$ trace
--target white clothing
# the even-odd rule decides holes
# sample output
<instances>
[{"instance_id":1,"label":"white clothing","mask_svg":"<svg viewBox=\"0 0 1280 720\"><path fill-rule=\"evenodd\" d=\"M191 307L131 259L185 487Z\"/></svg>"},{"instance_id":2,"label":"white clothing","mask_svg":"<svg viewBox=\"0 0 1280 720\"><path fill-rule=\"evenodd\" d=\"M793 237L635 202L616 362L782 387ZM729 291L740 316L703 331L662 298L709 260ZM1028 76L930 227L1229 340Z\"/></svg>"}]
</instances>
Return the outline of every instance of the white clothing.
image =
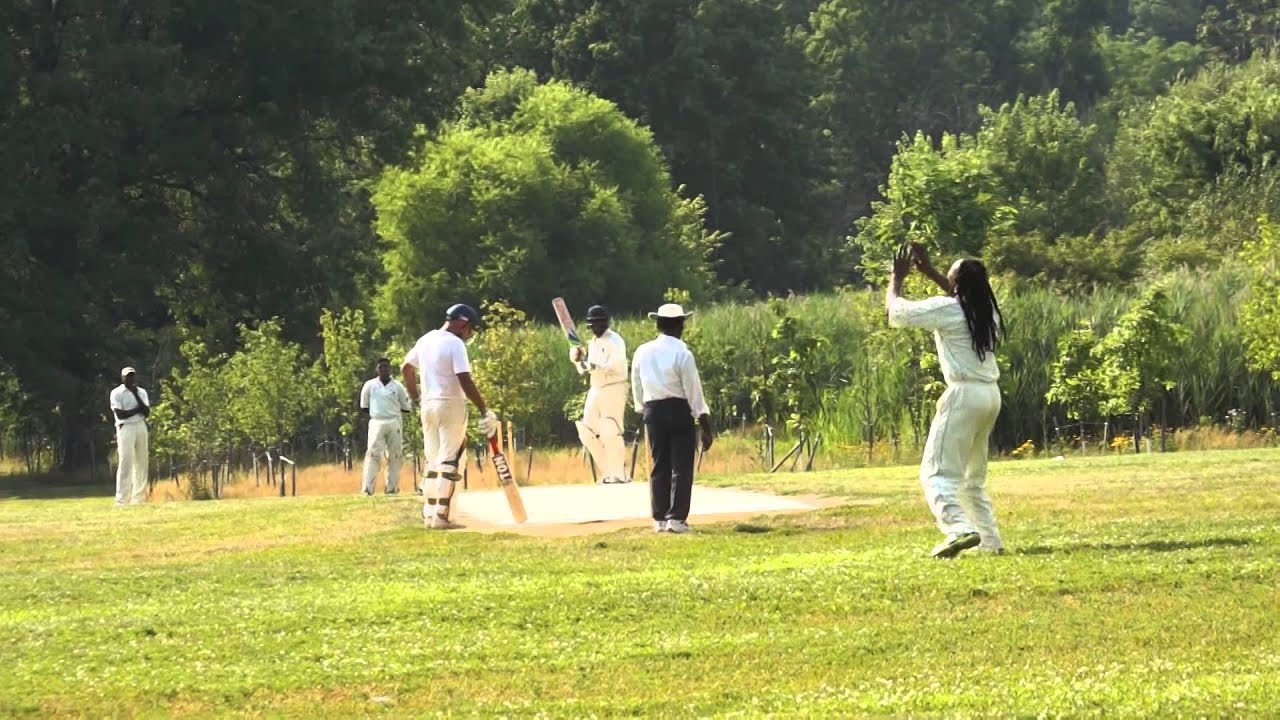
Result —
<instances>
[{"instance_id":1,"label":"white clothing","mask_svg":"<svg viewBox=\"0 0 1280 720\"><path fill-rule=\"evenodd\" d=\"M682 340L661 333L657 338L642 345L637 349L632 359L631 379L633 403L637 412L643 412L644 403L669 398L683 398L687 400L694 418L709 413L693 354Z\"/></svg>"},{"instance_id":2,"label":"white clothing","mask_svg":"<svg viewBox=\"0 0 1280 720\"><path fill-rule=\"evenodd\" d=\"M465 399L465 394L457 377L461 373L471 373L471 368L465 344L462 339L447 330L435 329L421 337L407 355L404 362L415 367L418 371L422 399Z\"/></svg>"},{"instance_id":3,"label":"white clothing","mask_svg":"<svg viewBox=\"0 0 1280 720\"><path fill-rule=\"evenodd\" d=\"M467 439L467 429L468 409L466 400L450 399L423 400L421 412L424 442L424 460L427 470L452 472L458 472L459 461Z\"/></svg>"},{"instance_id":4,"label":"white clothing","mask_svg":"<svg viewBox=\"0 0 1280 720\"><path fill-rule=\"evenodd\" d=\"M464 455L467 436L467 401L463 399L437 399L423 399L421 410L424 444L424 459L427 472L447 473L455 478L465 460ZM442 476L424 484L422 490L429 504L424 510L424 518L429 518L431 510L435 510L440 518L449 518L450 504L434 505L433 501L443 500L448 501L454 493L455 481Z\"/></svg>"},{"instance_id":5,"label":"white clothing","mask_svg":"<svg viewBox=\"0 0 1280 720\"><path fill-rule=\"evenodd\" d=\"M413 407L407 391L402 384L392 378L385 384L376 377L366 382L362 388L360 396L360 407L369 411L370 419L394 419L399 421L402 412L410 412Z\"/></svg>"},{"instance_id":6,"label":"white clothing","mask_svg":"<svg viewBox=\"0 0 1280 720\"><path fill-rule=\"evenodd\" d=\"M401 419L398 414L392 418L371 417L369 422L367 450L364 462L362 491L369 495L374 494L376 487L376 481L383 454L387 457L387 476L384 489L388 493L397 493L403 452L403 429Z\"/></svg>"},{"instance_id":7,"label":"white clothing","mask_svg":"<svg viewBox=\"0 0 1280 720\"><path fill-rule=\"evenodd\" d=\"M926 500L934 514L939 528L944 534L978 532L981 537L981 547L994 550L1003 547L992 503L986 491L989 437L1001 407L1000 390L995 383L979 382L950 383L938 401L921 462L920 477Z\"/></svg>"},{"instance_id":8,"label":"white clothing","mask_svg":"<svg viewBox=\"0 0 1280 720\"><path fill-rule=\"evenodd\" d=\"M587 394L582 422L577 423L580 438L601 471L601 478L626 479L625 459L626 451L622 435L627 386L622 382L616 382L602 387L591 387Z\"/></svg>"},{"instance_id":9,"label":"white clothing","mask_svg":"<svg viewBox=\"0 0 1280 720\"><path fill-rule=\"evenodd\" d=\"M626 382L627 377L626 341L610 328L601 337L594 337L589 341L587 359L591 387L595 388Z\"/></svg>"},{"instance_id":10,"label":"white clothing","mask_svg":"<svg viewBox=\"0 0 1280 720\"><path fill-rule=\"evenodd\" d=\"M893 299L888 307L888 320L892 327L915 327L927 329L933 332L940 365L947 384L968 381L995 383L1000 376L994 353L988 352L981 361L972 345L971 335L964 314L957 298L939 296L920 301L910 301L900 297Z\"/></svg>"},{"instance_id":11,"label":"white clothing","mask_svg":"<svg viewBox=\"0 0 1280 720\"><path fill-rule=\"evenodd\" d=\"M116 431L118 459L115 502L118 506L146 503L147 497L149 466L148 448L149 444L149 432L145 422L127 422L130 418L118 425Z\"/></svg>"},{"instance_id":12,"label":"white clothing","mask_svg":"<svg viewBox=\"0 0 1280 720\"><path fill-rule=\"evenodd\" d=\"M112 390L109 395L110 408L114 411L119 410L127 411L135 409L140 405L131 390L122 384ZM128 424L146 423L143 414L137 414L122 420L116 418L115 423L116 427ZM142 387L136 387L137 392L145 404L150 406L150 401L147 393Z\"/></svg>"}]
</instances>

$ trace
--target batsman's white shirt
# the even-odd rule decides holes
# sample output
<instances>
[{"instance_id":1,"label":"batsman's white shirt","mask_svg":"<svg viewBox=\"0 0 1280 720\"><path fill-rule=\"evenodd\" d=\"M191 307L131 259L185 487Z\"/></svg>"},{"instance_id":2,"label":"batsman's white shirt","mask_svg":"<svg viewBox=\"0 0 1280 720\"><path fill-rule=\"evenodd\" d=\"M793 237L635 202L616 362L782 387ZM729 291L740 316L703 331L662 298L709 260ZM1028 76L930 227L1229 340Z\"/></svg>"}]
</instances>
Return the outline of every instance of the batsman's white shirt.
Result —
<instances>
[{"instance_id":1,"label":"batsman's white shirt","mask_svg":"<svg viewBox=\"0 0 1280 720\"><path fill-rule=\"evenodd\" d=\"M693 354L682 340L661 333L657 338L640 346L633 357L631 375L633 401L636 411L643 413L643 403L670 398L683 398L687 400L695 419L701 415L709 413Z\"/></svg>"},{"instance_id":2,"label":"batsman's white shirt","mask_svg":"<svg viewBox=\"0 0 1280 720\"><path fill-rule=\"evenodd\" d=\"M406 390L402 384L392 378L384 385L380 379L376 377L365 383L361 391L360 400L361 408L369 410L370 419L390 419L399 420L402 412L410 412L413 408L411 401Z\"/></svg>"},{"instance_id":3,"label":"batsman's white shirt","mask_svg":"<svg viewBox=\"0 0 1280 720\"><path fill-rule=\"evenodd\" d=\"M625 340L610 328L601 336L592 338L588 345L588 355L587 359L590 376L591 387L597 388L625 382L627 378L627 361Z\"/></svg>"},{"instance_id":4,"label":"batsman's white shirt","mask_svg":"<svg viewBox=\"0 0 1280 720\"><path fill-rule=\"evenodd\" d=\"M900 297L891 301L888 313L889 324L894 327L915 327L932 330L940 364L944 378L948 384L970 381L975 382L995 383L1000 377L994 353L987 353L981 360L973 348L971 337L963 311L958 300L953 297L938 296L921 301L910 301Z\"/></svg>"},{"instance_id":5,"label":"batsman's white shirt","mask_svg":"<svg viewBox=\"0 0 1280 720\"><path fill-rule=\"evenodd\" d=\"M465 344L457 335L442 329L435 329L422 336L406 356L405 363L412 365L418 370L420 376L421 396L423 400L442 399L452 399L465 400L465 394L457 377L458 373L471 373L471 368Z\"/></svg>"}]
</instances>

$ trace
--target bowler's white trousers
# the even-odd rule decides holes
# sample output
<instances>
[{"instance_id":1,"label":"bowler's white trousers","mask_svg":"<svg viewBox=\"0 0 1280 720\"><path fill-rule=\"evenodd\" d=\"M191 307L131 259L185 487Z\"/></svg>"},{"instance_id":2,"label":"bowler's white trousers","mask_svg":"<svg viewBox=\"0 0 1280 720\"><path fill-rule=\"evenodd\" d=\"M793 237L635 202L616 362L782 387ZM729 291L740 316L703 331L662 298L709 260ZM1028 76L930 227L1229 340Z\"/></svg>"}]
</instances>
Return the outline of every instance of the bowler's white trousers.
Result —
<instances>
[{"instance_id":1,"label":"bowler's white trousers","mask_svg":"<svg viewBox=\"0 0 1280 720\"><path fill-rule=\"evenodd\" d=\"M627 387L625 382L616 382L602 387L590 387L585 401L583 418L577 425L580 439L600 469L602 478L625 479L625 444L622 437L624 411L627 398Z\"/></svg>"},{"instance_id":2,"label":"bowler's white trousers","mask_svg":"<svg viewBox=\"0 0 1280 720\"><path fill-rule=\"evenodd\" d=\"M146 502L149 475L149 432L145 422L133 422L119 425L116 430L118 458L115 505L141 504Z\"/></svg>"},{"instance_id":3,"label":"bowler's white trousers","mask_svg":"<svg viewBox=\"0 0 1280 720\"><path fill-rule=\"evenodd\" d=\"M373 418L369 420L367 449L363 470L363 491L368 494L374 494L376 487L376 481L383 454L387 457L387 474L385 489L387 493L397 493L403 453L403 431L401 418Z\"/></svg>"},{"instance_id":4,"label":"bowler's white trousers","mask_svg":"<svg viewBox=\"0 0 1280 720\"><path fill-rule=\"evenodd\" d=\"M1001 397L997 383L957 382L950 384L938 401L920 467L920 478L927 501L943 534L979 532L982 548L995 549L1003 547L992 502L986 491L989 437L1001 407Z\"/></svg>"}]
</instances>

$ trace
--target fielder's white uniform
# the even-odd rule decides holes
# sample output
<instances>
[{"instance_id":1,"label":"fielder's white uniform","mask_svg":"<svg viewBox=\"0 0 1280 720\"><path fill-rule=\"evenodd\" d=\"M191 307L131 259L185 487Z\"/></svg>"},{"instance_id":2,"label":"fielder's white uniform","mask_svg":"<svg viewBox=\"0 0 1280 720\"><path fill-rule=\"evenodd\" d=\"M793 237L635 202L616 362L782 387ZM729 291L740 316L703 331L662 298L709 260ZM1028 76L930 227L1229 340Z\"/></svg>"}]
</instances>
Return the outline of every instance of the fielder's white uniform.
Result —
<instances>
[{"instance_id":1,"label":"fielder's white uniform","mask_svg":"<svg viewBox=\"0 0 1280 720\"><path fill-rule=\"evenodd\" d=\"M585 402L583 419L576 424L581 440L601 470L602 479L620 482L627 480L625 465L625 446L622 435L626 399L627 361L625 340L610 328L601 336L592 338L588 344L587 358L590 386Z\"/></svg>"},{"instance_id":2,"label":"fielder's white uniform","mask_svg":"<svg viewBox=\"0 0 1280 720\"><path fill-rule=\"evenodd\" d=\"M989 437L1001 408L1001 398L997 382L1000 375L993 352L980 360L975 350L962 308L955 297L935 297L923 301L893 300L889 307L889 323L895 327L919 327L932 331L947 388L938 401L921 462L920 477L927 501L937 520L938 527L946 534L977 532L981 536L981 548L993 550L1003 548L992 503L986 491Z\"/></svg>"},{"instance_id":3,"label":"fielder's white uniform","mask_svg":"<svg viewBox=\"0 0 1280 720\"><path fill-rule=\"evenodd\" d=\"M465 447L468 414L467 399L457 375L471 372L467 350L463 340L447 330L435 329L422 336L406 356L405 363L414 366L418 372L421 391L421 417L424 441L424 458L427 479L435 478L434 488L424 482L423 494L428 497L428 504L437 505L437 515L447 519L449 512L448 500L452 497L455 482L460 479L459 467ZM437 504L442 499L447 502Z\"/></svg>"},{"instance_id":4,"label":"fielder's white uniform","mask_svg":"<svg viewBox=\"0 0 1280 720\"><path fill-rule=\"evenodd\" d=\"M143 504L146 500L149 470L149 434L144 415L138 414L121 420L115 419L118 456L115 505ZM110 409L126 411L137 409L139 404L133 393L123 383L109 392ZM145 404L150 406L149 396L144 389L137 387L137 392Z\"/></svg>"},{"instance_id":5,"label":"fielder's white uniform","mask_svg":"<svg viewBox=\"0 0 1280 720\"><path fill-rule=\"evenodd\" d=\"M388 467L385 491L389 494L397 493L403 450L403 433L401 413L412 411L412 403L404 386L393 378L384 383L376 377L366 382L361 391L360 407L369 412L368 442L363 471L363 493L374 494L381 457L386 454Z\"/></svg>"}]
</instances>

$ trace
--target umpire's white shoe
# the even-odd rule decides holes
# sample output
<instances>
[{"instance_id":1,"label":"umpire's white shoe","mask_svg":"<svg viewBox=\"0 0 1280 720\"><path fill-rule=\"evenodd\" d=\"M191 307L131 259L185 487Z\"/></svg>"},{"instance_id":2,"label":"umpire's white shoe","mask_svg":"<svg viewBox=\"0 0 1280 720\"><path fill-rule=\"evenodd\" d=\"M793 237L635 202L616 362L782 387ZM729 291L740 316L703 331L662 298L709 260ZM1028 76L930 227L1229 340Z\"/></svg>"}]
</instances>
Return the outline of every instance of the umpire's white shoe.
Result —
<instances>
[{"instance_id":1,"label":"umpire's white shoe","mask_svg":"<svg viewBox=\"0 0 1280 720\"><path fill-rule=\"evenodd\" d=\"M679 534L688 533L691 531L691 527L683 520L672 519L667 521L667 532Z\"/></svg>"}]
</instances>

